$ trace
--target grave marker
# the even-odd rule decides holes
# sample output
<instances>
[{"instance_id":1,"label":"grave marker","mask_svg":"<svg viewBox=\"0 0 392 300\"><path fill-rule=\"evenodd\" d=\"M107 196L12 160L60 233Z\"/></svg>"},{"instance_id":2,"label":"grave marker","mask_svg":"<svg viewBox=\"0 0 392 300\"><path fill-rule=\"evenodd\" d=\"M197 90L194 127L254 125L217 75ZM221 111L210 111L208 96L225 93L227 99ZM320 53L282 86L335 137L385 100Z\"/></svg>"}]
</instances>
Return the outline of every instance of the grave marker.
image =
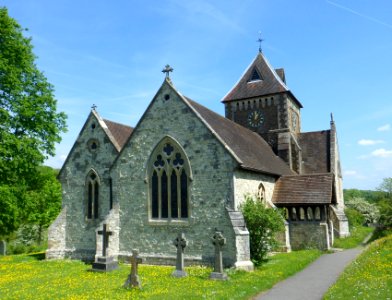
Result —
<instances>
[{"instance_id":1,"label":"grave marker","mask_svg":"<svg viewBox=\"0 0 392 300\"><path fill-rule=\"evenodd\" d=\"M179 277L183 277L187 276L187 274L184 270L184 250L187 245L187 241L185 238L184 233L179 233L177 237L173 242L173 243L177 248L176 268L176 269L172 274L172 276Z\"/></svg>"},{"instance_id":2,"label":"grave marker","mask_svg":"<svg viewBox=\"0 0 392 300\"><path fill-rule=\"evenodd\" d=\"M215 257L214 270L210 275L210 279L225 280L228 278L226 273L224 273L223 267L222 248L226 243L226 237L225 239L220 231L216 231L212 238L212 242L215 247Z\"/></svg>"},{"instance_id":3,"label":"grave marker","mask_svg":"<svg viewBox=\"0 0 392 300\"><path fill-rule=\"evenodd\" d=\"M129 274L127 279L123 286L124 287L126 288L131 287L136 287L141 288L141 283L138 274L138 264L142 262L142 258L138 257L139 253L138 250L134 249L132 251L132 255L130 259L131 263L131 273Z\"/></svg>"}]
</instances>

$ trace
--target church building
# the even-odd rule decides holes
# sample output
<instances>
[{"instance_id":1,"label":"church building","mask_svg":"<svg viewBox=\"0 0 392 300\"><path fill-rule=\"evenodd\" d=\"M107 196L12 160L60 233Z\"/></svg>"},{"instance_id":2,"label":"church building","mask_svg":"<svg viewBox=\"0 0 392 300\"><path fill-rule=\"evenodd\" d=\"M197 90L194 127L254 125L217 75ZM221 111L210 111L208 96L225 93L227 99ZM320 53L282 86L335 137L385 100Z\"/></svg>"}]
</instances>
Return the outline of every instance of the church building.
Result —
<instances>
[{"instance_id":1,"label":"church building","mask_svg":"<svg viewBox=\"0 0 392 300\"><path fill-rule=\"evenodd\" d=\"M59 174L63 195L62 210L49 229L47 258L72 258L90 261L102 253L102 237L99 233L105 224L111 232L107 252L118 259L131 257L132 249L137 249L147 264L175 264L176 249L172 242L178 234L183 232L188 242L185 252L186 264L210 264L215 256L211 238L216 230L221 231L227 242L223 249L224 265L250 270L254 267L250 260L249 235L240 207L246 195L251 195L257 201L262 201L269 207L285 209L286 215L286 231L280 236L281 248L286 251L308 247L330 249L334 238L349 235L347 218L344 214L344 202L336 126L331 116L330 129L311 132L301 132L301 103L287 86L284 69L273 69L261 50L236 84L222 99L225 110L225 118L180 93L169 78L170 66L164 68L165 79L135 128L104 119L93 107Z\"/></svg>"}]
</instances>

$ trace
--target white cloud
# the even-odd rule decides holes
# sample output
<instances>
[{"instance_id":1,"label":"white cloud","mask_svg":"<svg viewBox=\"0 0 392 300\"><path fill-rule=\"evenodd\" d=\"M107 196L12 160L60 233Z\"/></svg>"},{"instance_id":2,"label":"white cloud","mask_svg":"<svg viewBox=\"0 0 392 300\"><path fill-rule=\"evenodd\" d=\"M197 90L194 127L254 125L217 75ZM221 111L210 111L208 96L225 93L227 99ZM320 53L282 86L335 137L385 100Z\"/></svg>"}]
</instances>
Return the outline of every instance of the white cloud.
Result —
<instances>
[{"instance_id":1,"label":"white cloud","mask_svg":"<svg viewBox=\"0 0 392 300\"><path fill-rule=\"evenodd\" d=\"M389 131L391 129L391 125L390 124L386 124L377 128L377 131Z\"/></svg>"},{"instance_id":2,"label":"white cloud","mask_svg":"<svg viewBox=\"0 0 392 300\"><path fill-rule=\"evenodd\" d=\"M371 156L385 158L392 157L392 150L387 150L383 148L379 148L381 149L374 150L371 154Z\"/></svg>"},{"instance_id":3,"label":"white cloud","mask_svg":"<svg viewBox=\"0 0 392 300\"><path fill-rule=\"evenodd\" d=\"M358 144L364 146L374 145L384 143L386 142L382 140L372 140L362 139L358 141Z\"/></svg>"}]
</instances>

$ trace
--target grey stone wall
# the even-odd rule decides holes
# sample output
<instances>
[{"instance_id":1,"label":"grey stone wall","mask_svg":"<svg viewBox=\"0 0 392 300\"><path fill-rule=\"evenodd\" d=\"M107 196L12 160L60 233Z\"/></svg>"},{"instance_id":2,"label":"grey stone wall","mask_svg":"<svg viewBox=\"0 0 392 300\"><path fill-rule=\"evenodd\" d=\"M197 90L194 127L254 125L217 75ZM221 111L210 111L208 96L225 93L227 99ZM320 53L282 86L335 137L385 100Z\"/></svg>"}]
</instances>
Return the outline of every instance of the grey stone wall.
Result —
<instances>
[{"instance_id":1,"label":"grey stone wall","mask_svg":"<svg viewBox=\"0 0 392 300\"><path fill-rule=\"evenodd\" d=\"M261 183L264 187L264 201L272 207L272 197L276 179L274 177L257 173L244 171L245 170L236 170L233 177L234 195L234 207L237 211L242 202L244 202L246 193L252 195L256 200L258 195Z\"/></svg>"},{"instance_id":2,"label":"grey stone wall","mask_svg":"<svg viewBox=\"0 0 392 300\"><path fill-rule=\"evenodd\" d=\"M92 260L96 251L96 229L109 212L109 169L111 165L118 153L105 131L106 125L96 112L92 111L89 116L72 149L59 175L59 178L62 185L62 204L66 212L65 219L53 224L49 233L48 250L48 256L51 257L52 250L56 249L57 253L63 253L65 257L69 257L86 260ZM86 178L90 170L94 170L99 178L99 219L87 219L87 195ZM62 229L56 228L65 226L65 248L61 251L61 247L63 247L63 240L60 248L56 246L64 233ZM90 148L91 143L94 139L98 146L95 150ZM59 218L63 219L63 215Z\"/></svg>"},{"instance_id":3,"label":"grey stone wall","mask_svg":"<svg viewBox=\"0 0 392 300\"><path fill-rule=\"evenodd\" d=\"M120 233L119 256L124 257L129 256L134 248L139 249L141 256L147 258L152 262L172 262L176 255L176 249L172 242L179 232L184 232L189 243L185 250L185 260L212 263L214 252L211 238L216 229L222 231L227 240L227 244L223 249L223 254L226 265L233 265L237 260L236 240L234 230L225 208L233 203L232 186L233 171L237 165L234 160L206 126L184 102L168 83L164 83L135 129L131 139L122 152L112 169L111 175L113 179L115 201L120 203ZM150 155L159 142L167 136L171 137L181 146L189 159L192 177L189 187L190 200L189 205L190 217L186 220L158 221L149 219L149 178L147 172ZM171 97L165 101L165 95Z\"/></svg>"},{"instance_id":4,"label":"grey stone wall","mask_svg":"<svg viewBox=\"0 0 392 300\"><path fill-rule=\"evenodd\" d=\"M294 250L313 248L324 250L330 249L330 241L328 224L324 222L309 222L305 221L299 222L295 222L291 221L289 225L289 229L291 248Z\"/></svg>"},{"instance_id":5,"label":"grey stone wall","mask_svg":"<svg viewBox=\"0 0 392 300\"><path fill-rule=\"evenodd\" d=\"M48 249L46 252L46 259L59 259L65 257L66 249L66 242L65 244L66 236L66 215L67 211L66 207L63 207L60 213L57 217L55 221L49 226L48 231Z\"/></svg>"}]
</instances>

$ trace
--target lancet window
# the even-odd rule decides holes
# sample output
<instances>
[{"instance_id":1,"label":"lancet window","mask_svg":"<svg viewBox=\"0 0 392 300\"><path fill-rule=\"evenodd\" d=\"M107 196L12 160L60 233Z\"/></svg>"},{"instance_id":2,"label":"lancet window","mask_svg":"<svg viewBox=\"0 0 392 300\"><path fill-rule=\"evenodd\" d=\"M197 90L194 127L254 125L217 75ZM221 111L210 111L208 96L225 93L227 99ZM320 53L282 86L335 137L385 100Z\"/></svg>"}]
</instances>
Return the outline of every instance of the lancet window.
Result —
<instances>
[{"instance_id":1,"label":"lancet window","mask_svg":"<svg viewBox=\"0 0 392 300\"><path fill-rule=\"evenodd\" d=\"M87 214L87 219L97 219L99 216L99 178L95 171L91 170L87 176L86 182L87 192L87 209L86 216Z\"/></svg>"}]
</instances>

